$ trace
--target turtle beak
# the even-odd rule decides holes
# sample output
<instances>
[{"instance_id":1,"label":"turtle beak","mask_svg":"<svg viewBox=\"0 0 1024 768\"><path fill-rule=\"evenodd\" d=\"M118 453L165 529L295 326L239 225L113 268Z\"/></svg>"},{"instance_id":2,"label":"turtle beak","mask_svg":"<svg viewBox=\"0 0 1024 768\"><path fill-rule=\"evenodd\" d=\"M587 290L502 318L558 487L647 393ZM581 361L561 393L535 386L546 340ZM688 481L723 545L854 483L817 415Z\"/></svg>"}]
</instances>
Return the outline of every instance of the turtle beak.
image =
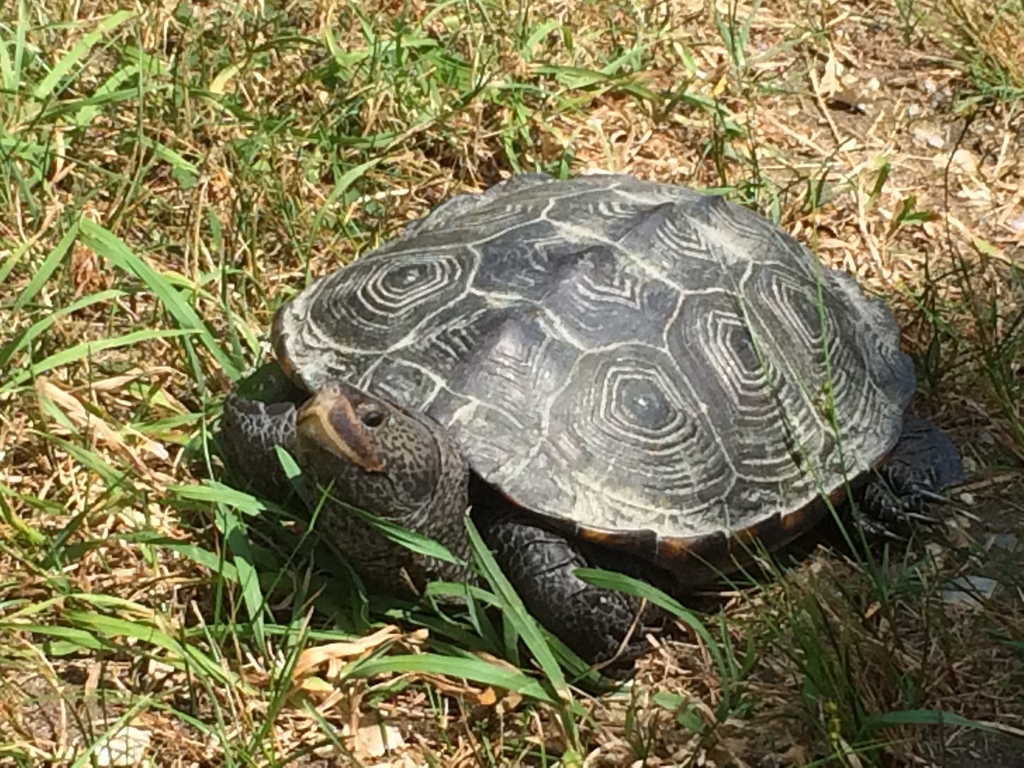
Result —
<instances>
[{"instance_id":1,"label":"turtle beak","mask_svg":"<svg viewBox=\"0 0 1024 768\"><path fill-rule=\"evenodd\" d=\"M297 419L297 436L300 443L307 441L320 447L338 458L349 462L368 472L380 472L383 468L383 462L371 436L360 422L352 402L341 390L335 387L324 387L299 408Z\"/></svg>"}]
</instances>

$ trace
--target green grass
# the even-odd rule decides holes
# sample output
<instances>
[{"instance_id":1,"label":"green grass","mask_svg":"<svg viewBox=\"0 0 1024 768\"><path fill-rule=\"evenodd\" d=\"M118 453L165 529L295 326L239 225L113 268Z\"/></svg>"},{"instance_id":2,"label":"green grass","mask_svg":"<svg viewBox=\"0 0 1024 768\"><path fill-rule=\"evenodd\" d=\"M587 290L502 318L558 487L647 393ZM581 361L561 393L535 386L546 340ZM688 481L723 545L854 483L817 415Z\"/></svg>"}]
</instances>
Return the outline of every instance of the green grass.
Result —
<instances>
[{"instance_id":1,"label":"green grass","mask_svg":"<svg viewBox=\"0 0 1024 768\"><path fill-rule=\"evenodd\" d=\"M984 722L1006 734L1024 726L1020 695L1024 617L1009 593L969 612L941 601L941 586L949 573L999 565L973 543L982 528L1012 530L1024 456L1024 299L1022 253L1007 224L1024 216L1010 190L1023 160L1012 130L1021 113L1021 5L899 0L877 4L879 27L856 15L839 34L834 16L793 3L694 17L674 5L465 3L319 6L304 0L285 7L219 2L126 12L98 1L76 5L20 0L0 12L0 763L89 765L133 726L150 740L142 764L286 765L321 748L352 762L371 759L340 728L381 717L400 728L414 764L577 765L597 746L626 760L783 756L784 764L892 764L925 754L957 727ZM474 550L483 581L461 612L369 600L336 559L288 513L224 486L213 440L222 397L234 381L267 358L266 333L274 309L316 276L378 244L452 194L482 188L513 172L542 170L562 177L592 168L630 171L645 177L715 189L758 208L891 300L921 367L922 407L951 428L969 461L977 524L936 553L922 541L869 567L833 554L738 592L724 611L696 617L670 602L688 632L661 638L633 686L596 695L570 654L533 622L482 546ZM817 110L824 64L833 54L861 84L876 75L883 97L864 119ZM931 101L923 88L893 85L884 75L906 55L951 97ZM333 647L335 663L293 674L308 653L394 624L401 627L364 646ZM937 149L913 143L914 130L964 118L965 137ZM951 159L957 147L975 153L979 180L961 173ZM661 601L665 597L618 577L611 582ZM1013 587L1020 555L999 573ZM914 102L917 118L886 105ZM435 585L436 596L465 587Z\"/></svg>"}]
</instances>

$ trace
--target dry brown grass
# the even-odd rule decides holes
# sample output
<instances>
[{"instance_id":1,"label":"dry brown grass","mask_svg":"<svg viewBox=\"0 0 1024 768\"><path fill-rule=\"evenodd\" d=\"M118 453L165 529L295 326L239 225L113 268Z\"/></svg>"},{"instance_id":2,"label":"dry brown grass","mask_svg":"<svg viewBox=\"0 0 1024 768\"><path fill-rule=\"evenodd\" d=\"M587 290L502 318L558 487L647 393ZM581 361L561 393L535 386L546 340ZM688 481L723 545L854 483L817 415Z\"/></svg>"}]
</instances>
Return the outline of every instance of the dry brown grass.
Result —
<instances>
[{"instance_id":1,"label":"dry brown grass","mask_svg":"<svg viewBox=\"0 0 1024 768\"><path fill-rule=\"evenodd\" d=\"M989 749L989 764L1021 765L1004 743L904 723L873 731L863 725L870 714L935 708L995 725L1006 735L1024 731L1020 556L994 557L977 548L989 531L1020 533L1024 479L1024 185L1022 11L1019 2L996 5L954 0L744 4L539 2L529 7L382 2L361 6L307 0L275 8L261 3L147 4L112 30L98 31L119 6L98 0L71 5L43 0L0 8L2 91L3 210L0 227L3 322L0 391L0 765L68 765L106 731L130 734L154 765L292 764L562 764L649 765L958 764L959 755ZM913 555L874 576L836 555L822 556L764 588L735 594L718 640L739 668L723 680L705 644L682 636L656 638L631 693L577 700L592 716L572 713L494 688L421 673L348 679L303 694L290 688L289 665L307 643L295 637L315 602L303 563L254 594L272 596L265 612L231 574L245 560L232 537L247 536L257 560L279 554L242 514L194 493L202 477L219 472L205 439L233 375L260 358L271 311L306 281L381 241L452 193L484 187L514 170L621 170L666 182L721 189L771 215L821 254L888 298L906 330L907 348L922 361L920 408L948 428L965 455L970 479L955 497L964 511L935 560ZM996 599L968 608L939 599L944 575L993 568L1005 585ZM174 315L135 263L176 288L220 344L220 358ZM100 223L125 242L137 261L119 263L85 236L57 246L80 218ZM404 745L386 756L371 756L375 717L398 726ZM421 648L419 635L383 639L375 650ZM51 358L86 341L94 345L64 359ZM342 661L372 652L364 647L337 653ZM60 61L72 66L43 89Z\"/></svg>"}]
</instances>

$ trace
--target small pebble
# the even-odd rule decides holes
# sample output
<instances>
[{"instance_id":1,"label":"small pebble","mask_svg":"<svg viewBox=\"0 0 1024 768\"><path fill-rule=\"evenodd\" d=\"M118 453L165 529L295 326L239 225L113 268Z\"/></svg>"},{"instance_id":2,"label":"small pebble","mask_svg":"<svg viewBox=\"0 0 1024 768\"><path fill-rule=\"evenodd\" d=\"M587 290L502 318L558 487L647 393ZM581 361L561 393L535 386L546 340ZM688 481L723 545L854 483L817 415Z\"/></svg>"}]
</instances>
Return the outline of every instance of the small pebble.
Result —
<instances>
[{"instance_id":1,"label":"small pebble","mask_svg":"<svg viewBox=\"0 0 1024 768\"><path fill-rule=\"evenodd\" d=\"M1017 550L1018 539L1016 535L1011 533L990 534L986 539L986 549L998 548L1011 553Z\"/></svg>"},{"instance_id":2,"label":"small pebble","mask_svg":"<svg viewBox=\"0 0 1024 768\"><path fill-rule=\"evenodd\" d=\"M946 583L942 591L943 598L946 602L954 603L977 604L978 599L990 599L1000 584L993 579L980 576L967 577L954 579Z\"/></svg>"},{"instance_id":3,"label":"small pebble","mask_svg":"<svg viewBox=\"0 0 1024 768\"><path fill-rule=\"evenodd\" d=\"M919 143L934 149L941 149L945 144L944 139L935 132L921 128L914 128L912 134L915 140Z\"/></svg>"}]
</instances>

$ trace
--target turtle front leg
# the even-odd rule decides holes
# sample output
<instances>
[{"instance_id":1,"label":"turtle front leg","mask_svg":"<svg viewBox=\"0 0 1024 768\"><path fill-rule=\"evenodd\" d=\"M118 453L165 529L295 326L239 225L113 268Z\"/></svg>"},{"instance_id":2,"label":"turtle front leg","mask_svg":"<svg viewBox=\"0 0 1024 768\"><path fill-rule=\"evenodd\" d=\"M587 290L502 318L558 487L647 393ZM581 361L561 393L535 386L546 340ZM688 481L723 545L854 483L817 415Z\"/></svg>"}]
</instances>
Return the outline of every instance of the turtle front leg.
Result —
<instances>
[{"instance_id":1,"label":"turtle front leg","mask_svg":"<svg viewBox=\"0 0 1024 768\"><path fill-rule=\"evenodd\" d=\"M512 516L505 516L483 527L484 536L502 569L532 615L591 665L611 662L612 668L631 664L646 648L640 636L643 602L634 596L590 585L574 575L574 569L593 565L579 548L565 538L542 528L521 521Z\"/></svg>"},{"instance_id":2,"label":"turtle front leg","mask_svg":"<svg viewBox=\"0 0 1024 768\"><path fill-rule=\"evenodd\" d=\"M864 515L863 525L870 532L890 533L910 521L937 522L922 512L927 502L943 503L945 499L941 493L949 487L963 481L963 473L961 459L953 443L945 433L929 421L907 414L901 437L887 461L866 484L859 509Z\"/></svg>"}]
</instances>

